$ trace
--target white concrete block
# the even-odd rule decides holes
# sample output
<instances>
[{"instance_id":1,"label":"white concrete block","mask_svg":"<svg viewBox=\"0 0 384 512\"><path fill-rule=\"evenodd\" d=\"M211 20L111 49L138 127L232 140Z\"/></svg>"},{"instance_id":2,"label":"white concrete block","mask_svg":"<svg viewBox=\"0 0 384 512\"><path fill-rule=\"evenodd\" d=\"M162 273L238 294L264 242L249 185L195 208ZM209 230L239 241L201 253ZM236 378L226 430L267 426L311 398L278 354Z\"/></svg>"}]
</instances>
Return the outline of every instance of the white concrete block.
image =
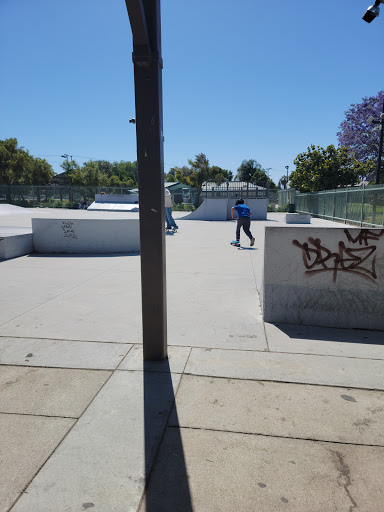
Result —
<instances>
[{"instance_id":1,"label":"white concrete block","mask_svg":"<svg viewBox=\"0 0 384 512\"><path fill-rule=\"evenodd\" d=\"M265 238L264 269L262 299L264 320L273 323L285 323L334 327L384 330L384 230L337 227L306 227L266 227Z\"/></svg>"},{"instance_id":2,"label":"white concrete block","mask_svg":"<svg viewBox=\"0 0 384 512\"><path fill-rule=\"evenodd\" d=\"M32 233L19 232L13 228L12 232L8 232L4 233L3 230L0 234L0 260L5 260L21 256L26 255L32 252Z\"/></svg>"},{"instance_id":3,"label":"white concrete block","mask_svg":"<svg viewBox=\"0 0 384 512\"><path fill-rule=\"evenodd\" d=\"M285 217L285 220L286 224L310 224L311 222L311 215L308 213L287 213Z\"/></svg>"},{"instance_id":4,"label":"white concrete block","mask_svg":"<svg viewBox=\"0 0 384 512\"><path fill-rule=\"evenodd\" d=\"M121 253L136 252L140 251L139 226L139 219L110 219L100 218L64 219L32 218L33 244L35 251L45 253Z\"/></svg>"}]
</instances>

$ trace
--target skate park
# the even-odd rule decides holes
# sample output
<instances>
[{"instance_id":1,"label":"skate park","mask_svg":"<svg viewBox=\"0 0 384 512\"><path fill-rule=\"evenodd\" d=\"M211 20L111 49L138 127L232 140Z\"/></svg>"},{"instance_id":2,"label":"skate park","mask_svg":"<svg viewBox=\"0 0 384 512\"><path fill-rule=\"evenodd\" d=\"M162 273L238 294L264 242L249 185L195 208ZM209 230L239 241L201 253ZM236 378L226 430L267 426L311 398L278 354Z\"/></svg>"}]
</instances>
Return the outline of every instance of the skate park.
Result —
<instances>
[{"instance_id":1,"label":"skate park","mask_svg":"<svg viewBox=\"0 0 384 512\"><path fill-rule=\"evenodd\" d=\"M269 286L287 282L297 271L306 272L301 248L291 242L308 243L307 229L335 232L333 239L322 236L322 245L335 252L347 226L313 218L310 225L286 225L284 213L268 213L266 220L253 221L251 227L256 243L252 248L242 233L240 249L230 246L236 221L184 221L184 212L173 212L180 231L166 238L167 264L168 362L143 362L141 314L140 260L139 253L92 254L36 253L1 261L0 362L2 371L0 416L3 446L11 446L2 465L2 510L15 512L35 510L45 511L96 507L104 512L130 510L211 510L213 499L221 511L253 510L255 501L266 511L282 506L287 510L318 511L349 507L352 501L373 511L381 497L380 476L383 470L383 446L384 360L383 331L316 326L263 320L262 309L265 232L277 230L273 264L281 259L281 267L266 279ZM305 278L312 291L323 282L322 303L325 309L329 289L369 281L340 270L335 279L333 269ZM45 211L0 215L0 226L28 231L32 229L31 214L42 217ZM61 218L107 215L139 216L135 213L78 212L59 212ZM376 275L381 276L382 238L376 241ZM352 480L340 480L346 464ZM294 234L283 239L280 229ZM329 494L322 492L325 481Z\"/></svg>"}]
</instances>

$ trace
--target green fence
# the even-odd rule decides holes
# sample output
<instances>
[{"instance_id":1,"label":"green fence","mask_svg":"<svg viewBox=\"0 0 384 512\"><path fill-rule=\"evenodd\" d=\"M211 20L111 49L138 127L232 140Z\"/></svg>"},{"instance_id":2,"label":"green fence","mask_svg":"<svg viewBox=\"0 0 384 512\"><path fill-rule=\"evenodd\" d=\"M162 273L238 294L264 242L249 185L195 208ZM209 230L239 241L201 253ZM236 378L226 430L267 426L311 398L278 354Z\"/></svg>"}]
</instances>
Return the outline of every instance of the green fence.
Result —
<instances>
[{"instance_id":1,"label":"green fence","mask_svg":"<svg viewBox=\"0 0 384 512\"><path fill-rule=\"evenodd\" d=\"M126 194L137 193L137 189L133 189L120 187L79 187L59 185L33 186L0 185L0 203L7 203L25 207L54 207L77 208L81 200L86 200L88 204L94 201L95 194L103 192L107 194Z\"/></svg>"},{"instance_id":2,"label":"green fence","mask_svg":"<svg viewBox=\"0 0 384 512\"><path fill-rule=\"evenodd\" d=\"M297 212L310 213L314 216L339 222L350 223L361 226L374 227L380 227L384 226L384 188L382 185L374 187L355 187L324 191L313 193L296 193L293 201Z\"/></svg>"},{"instance_id":3,"label":"green fence","mask_svg":"<svg viewBox=\"0 0 384 512\"><path fill-rule=\"evenodd\" d=\"M287 208L288 204L291 204L295 202L295 197L297 194L294 189L282 189L278 190L278 206L280 210L285 209Z\"/></svg>"}]
</instances>

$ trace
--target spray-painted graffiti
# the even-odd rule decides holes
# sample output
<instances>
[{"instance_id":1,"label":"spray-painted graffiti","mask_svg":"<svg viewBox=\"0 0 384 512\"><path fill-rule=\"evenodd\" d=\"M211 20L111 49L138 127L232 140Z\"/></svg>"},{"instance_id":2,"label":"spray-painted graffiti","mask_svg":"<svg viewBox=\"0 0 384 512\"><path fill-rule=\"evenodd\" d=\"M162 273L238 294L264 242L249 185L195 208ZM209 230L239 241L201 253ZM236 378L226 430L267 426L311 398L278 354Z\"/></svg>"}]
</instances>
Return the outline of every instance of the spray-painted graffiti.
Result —
<instances>
[{"instance_id":1,"label":"spray-painted graffiti","mask_svg":"<svg viewBox=\"0 0 384 512\"><path fill-rule=\"evenodd\" d=\"M347 246L344 241L338 241L338 252L333 252L323 245L319 238L308 237L308 242L301 243L297 240L291 241L294 245L302 250L302 256L307 275L310 275L323 272L333 272L333 282L336 282L337 272L349 272L374 282L377 277L376 270L376 253L377 246L372 244L371 241L378 241L384 234L384 229L376 232L366 229L360 230L357 236L353 236L349 230L344 230L348 241L351 245ZM357 244L362 247L356 247Z\"/></svg>"},{"instance_id":2,"label":"spray-painted graffiti","mask_svg":"<svg viewBox=\"0 0 384 512\"><path fill-rule=\"evenodd\" d=\"M64 237L77 239L77 236L74 227L74 223L70 221L62 221L61 226L61 227L63 231Z\"/></svg>"}]
</instances>

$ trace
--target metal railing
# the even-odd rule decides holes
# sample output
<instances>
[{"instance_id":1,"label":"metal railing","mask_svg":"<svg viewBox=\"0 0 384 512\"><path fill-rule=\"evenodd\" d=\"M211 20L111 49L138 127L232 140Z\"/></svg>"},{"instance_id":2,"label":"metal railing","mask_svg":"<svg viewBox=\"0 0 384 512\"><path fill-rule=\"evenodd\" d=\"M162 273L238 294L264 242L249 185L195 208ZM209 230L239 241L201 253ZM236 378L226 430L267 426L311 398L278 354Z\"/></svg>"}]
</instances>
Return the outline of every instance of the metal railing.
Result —
<instances>
[{"instance_id":1,"label":"metal railing","mask_svg":"<svg viewBox=\"0 0 384 512\"><path fill-rule=\"evenodd\" d=\"M309 213L314 216L339 222L355 224L360 226L375 227L380 227L384 226L384 185L373 187L354 187L311 193L296 193L293 201L297 212Z\"/></svg>"},{"instance_id":2,"label":"metal railing","mask_svg":"<svg viewBox=\"0 0 384 512\"><path fill-rule=\"evenodd\" d=\"M267 183L258 183L229 181L218 185L213 182L207 182L203 184L200 196L202 198L240 198L244 199L251 198L267 198L269 190Z\"/></svg>"}]
</instances>

